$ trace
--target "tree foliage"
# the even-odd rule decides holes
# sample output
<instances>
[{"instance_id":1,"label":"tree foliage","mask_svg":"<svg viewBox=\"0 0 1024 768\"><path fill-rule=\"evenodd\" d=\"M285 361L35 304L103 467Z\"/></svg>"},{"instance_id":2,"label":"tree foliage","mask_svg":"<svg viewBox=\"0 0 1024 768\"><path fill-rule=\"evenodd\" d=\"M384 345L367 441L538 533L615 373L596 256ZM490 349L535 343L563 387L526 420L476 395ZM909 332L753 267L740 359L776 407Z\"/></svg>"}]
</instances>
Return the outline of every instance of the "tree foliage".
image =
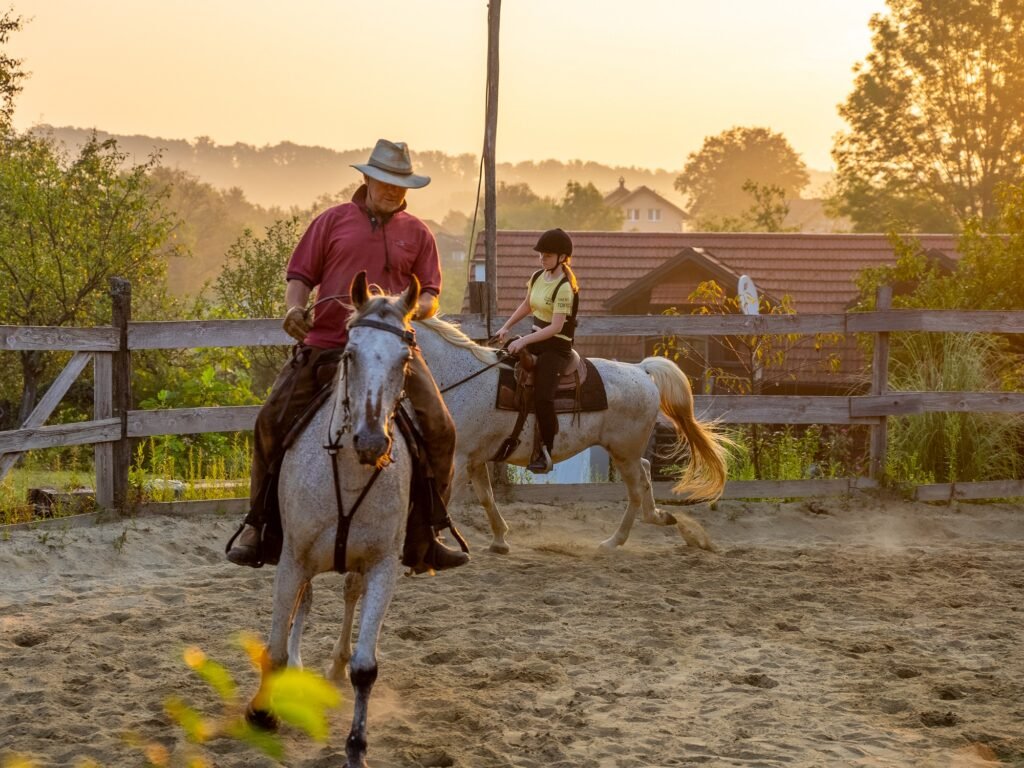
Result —
<instances>
[{"instance_id":1,"label":"tree foliage","mask_svg":"<svg viewBox=\"0 0 1024 768\"><path fill-rule=\"evenodd\" d=\"M166 241L174 222L153 192L146 176L158 160L154 157L139 165L130 165L112 141L87 143L76 158L66 157L51 141L37 136L8 134L0 140L0 324L55 326L110 323L108 278L122 275L134 283L138 305L159 301L167 259L175 248ZM23 421L34 403L44 360L39 351L20 352L23 380L20 414Z\"/></svg>"},{"instance_id":2,"label":"tree foliage","mask_svg":"<svg viewBox=\"0 0 1024 768\"><path fill-rule=\"evenodd\" d=\"M717 135L705 138L701 149L690 154L682 172L675 181L674 187L689 198L688 213L693 217L734 217L744 214L753 203L750 191L744 188L750 182L760 189L779 188L783 198L796 198L809 182L806 166L783 135L762 127L734 127Z\"/></svg>"},{"instance_id":3,"label":"tree foliage","mask_svg":"<svg viewBox=\"0 0 1024 768\"><path fill-rule=\"evenodd\" d=\"M557 225L567 230L602 231L616 231L621 229L625 213L619 208L605 205L603 196L592 183L583 184L575 181L569 181L566 186L565 194L556 208Z\"/></svg>"},{"instance_id":4,"label":"tree foliage","mask_svg":"<svg viewBox=\"0 0 1024 768\"><path fill-rule=\"evenodd\" d=\"M891 237L897 258L895 263L864 269L857 278L860 295L859 303L862 308L872 309L877 286L892 285L903 287L892 299L895 307L945 309L1024 310L1024 281L1015 277L1024 274L1024 184L1000 186L995 195L997 214L986 220L976 217L968 220L958 240L958 251L963 255L951 271L944 269L912 238Z\"/></svg>"},{"instance_id":5,"label":"tree foliage","mask_svg":"<svg viewBox=\"0 0 1024 768\"><path fill-rule=\"evenodd\" d=\"M777 232L796 231L796 227L785 227L784 222L789 213L790 206L785 196L785 191L779 185L763 185L749 180L742 185L742 190L751 196L752 202L749 208L736 216L702 216L695 220L695 230L709 232Z\"/></svg>"},{"instance_id":6,"label":"tree foliage","mask_svg":"<svg viewBox=\"0 0 1024 768\"><path fill-rule=\"evenodd\" d=\"M513 230L546 229L555 226L556 205L551 198L542 197L533 192L527 183L507 184L499 181L496 192L497 229ZM482 228L482 218L478 224L478 228Z\"/></svg>"},{"instance_id":7,"label":"tree foliage","mask_svg":"<svg viewBox=\"0 0 1024 768\"><path fill-rule=\"evenodd\" d=\"M546 229L558 226L570 231L579 230L589 230L617 231L621 229L624 215L621 209L604 204L604 197L592 183L585 184L571 180L567 183L561 200L539 196L525 183L508 184L500 182L496 191L497 225L499 229L523 230Z\"/></svg>"},{"instance_id":8,"label":"tree foliage","mask_svg":"<svg viewBox=\"0 0 1024 768\"><path fill-rule=\"evenodd\" d=\"M838 136L833 151L837 172L833 210L853 219L857 231L954 231L972 217L991 218L997 210L996 190L1001 183L1024 180L1024 0L963 0L958 3L936 0L887 0L889 13L872 16L873 50L857 69L854 89L839 111L851 128Z\"/></svg>"},{"instance_id":9,"label":"tree foliage","mask_svg":"<svg viewBox=\"0 0 1024 768\"><path fill-rule=\"evenodd\" d=\"M8 129L14 106L14 99L21 90L21 81L25 76L21 60L11 57L5 50L11 34L21 30L24 22L22 18L14 14L13 8L0 13L0 134Z\"/></svg>"},{"instance_id":10,"label":"tree foliage","mask_svg":"<svg viewBox=\"0 0 1024 768\"><path fill-rule=\"evenodd\" d=\"M894 285L894 307L963 310L1024 310L1024 283L1015 277L1024 273L1024 184L1001 186L996 193L997 215L985 221L977 217L968 220L957 244L962 257L950 271L923 249L915 239L891 236L897 257L895 264L865 269L858 277L859 307L872 310L879 285ZM895 479L911 482L941 482L1000 479L1019 475L1024 422L1018 415L935 413L911 416L896 423L891 431L888 474ZM993 334L955 334L911 333L893 335L890 344L890 387L915 391L1020 391L1024 386L1024 349L1019 336L1000 336Z\"/></svg>"},{"instance_id":11,"label":"tree foliage","mask_svg":"<svg viewBox=\"0 0 1024 768\"><path fill-rule=\"evenodd\" d=\"M286 311L284 296L285 272L288 261L305 228L305 222L296 217L277 221L267 228L264 237L260 238L248 229L228 249L223 268L214 285L217 313L223 316L238 318L282 318ZM254 347L246 350L246 357L251 361L256 392L266 391L286 358L284 349L277 347Z\"/></svg>"}]
</instances>

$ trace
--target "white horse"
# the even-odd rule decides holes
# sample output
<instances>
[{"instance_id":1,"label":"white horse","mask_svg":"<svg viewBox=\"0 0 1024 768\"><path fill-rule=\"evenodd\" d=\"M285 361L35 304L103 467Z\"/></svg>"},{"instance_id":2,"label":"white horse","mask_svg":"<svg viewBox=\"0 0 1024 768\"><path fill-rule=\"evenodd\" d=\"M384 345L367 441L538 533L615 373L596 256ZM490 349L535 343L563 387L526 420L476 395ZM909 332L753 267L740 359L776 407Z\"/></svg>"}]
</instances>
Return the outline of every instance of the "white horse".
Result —
<instances>
[{"instance_id":1,"label":"white horse","mask_svg":"<svg viewBox=\"0 0 1024 768\"><path fill-rule=\"evenodd\" d=\"M370 296L364 272L354 280L350 294L356 311L350 321L349 341L337 375L334 397L327 401L286 454L280 470L279 493L283 532L283 546L275 577L269 651L272 667L301 666L299 642L312 597L311 578L335 569L335 538L339 527L339 502L350 522L345 551L344 620L340 636L333 650L329 677L339 682L348 668L355 693L353 721L346 745L348 768L365 767L367 704L378 670L376 654L379 633L397 581L408 512L412 463L404 438L395 439L393 417L401 396L410 349L409 319L417 304L420 286L416 279L401 297ZM275 722L253 702L249 712L251 721L271 728ZM362 597L358 641L353 654L351 640L355 607ZM335 445L336 455L325 450L325 439Z\"/></svg>"},{"instance_id":2,"label":"white horse","mask_svg":"<svg viewBox=\"0 0 1024 768\"><path fill-rule=\"evenodd\" d=\"M663 357L649 357L637 364L592 359L605 385L608 410L582 413L575 425L571 414L560 414L552 459L559 462L597 444L607 449L628 490L628 505L616 532L600 545L608 550L625 544L638 511L644 522L660 525L678 524L681 535L692 545L710 549L714 546L698 522L683 514L680 520L656 508L651 484L650 463L642 457L660 409L674 426L677 438L675 456L688 444L691 459L673 491L695 501L718 499L726 482L726 446L730 441L694 417L692 392L686 376L675 364ZM467 476L488 516L493 536L490 551L504 554L510 550L505 537L509 529L496 506L486 466L506 437L512 432L517 413L495 407L499 360L496 350L476 344L457 327L437 317L416 323L418 342L457 426L455 489L465 484ZM532 442L525 439L506 462L525 467L531 458ZM533 415L526 421L524 435L533 435Z\"/></svg>"}]
</instances>

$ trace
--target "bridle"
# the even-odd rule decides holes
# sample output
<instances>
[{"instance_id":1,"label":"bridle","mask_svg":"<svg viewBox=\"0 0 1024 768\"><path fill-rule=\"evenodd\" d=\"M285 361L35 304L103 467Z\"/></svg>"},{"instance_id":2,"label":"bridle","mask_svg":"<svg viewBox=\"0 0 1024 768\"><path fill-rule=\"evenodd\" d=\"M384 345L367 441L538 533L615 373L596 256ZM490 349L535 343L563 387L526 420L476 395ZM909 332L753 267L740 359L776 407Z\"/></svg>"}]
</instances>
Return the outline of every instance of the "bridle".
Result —
<instances>
[{"instance_id":1,"label":"bridle","mask_svg":"<svg viewBox=\"0 0 1024 768\"><path fill-rule=\"evenodd\" d=\"M345 389L342 403L344 417L341 428L332 432L332 422L328 421L328 441L324 446L331 456L336 501L339 515L338 531L336 536L335 565L344 571L345 559L345 543L349 526L354 515L388 462L378 465L357 498L350 510L346 512L343 504L337 458L337 454L342 448L342 436L351 429L351 416L348 367L352 355L347 351L341 356ZM348 328L367 327L388 332L399 337L412 349L416 348L415 332L411 329L401 328L368 318L359 318L349 324ZM395 405L387 419L388 423L392 422L406 395L402 394L396 401Z\"/></svg>"}]
</instances>

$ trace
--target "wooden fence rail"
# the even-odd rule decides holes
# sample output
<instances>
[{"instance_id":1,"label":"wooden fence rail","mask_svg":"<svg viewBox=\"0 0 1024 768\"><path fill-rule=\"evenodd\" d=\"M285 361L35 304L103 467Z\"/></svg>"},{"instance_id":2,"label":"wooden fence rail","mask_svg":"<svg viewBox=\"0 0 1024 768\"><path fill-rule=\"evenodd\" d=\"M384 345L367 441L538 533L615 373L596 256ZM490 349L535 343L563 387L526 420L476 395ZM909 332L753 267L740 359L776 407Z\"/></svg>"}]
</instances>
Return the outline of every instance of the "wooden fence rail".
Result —
<instances>
[{"instance_id":1,"label":"wooden fence rail","mask_svg":"<svg viewBox=\"0 0 1024 768\"><path fill-rule=\"evenodd\" d=\"M129 285L112 281L115 309L112 328L59 328L0 326L0 350L72 351L72 360L22 428L0 433L0 479L21 452L41 448L95 444L97 502L102 508L123 507L126 496L130 439L152 436L251 430L259 407L248 406L142 410L130 409L130 352L136 350L288 345L292 343L276 319L250 320L131 322ZM695 396L697 415L727 424L864 424L872 427L872 477L834 480L729 482L727 498L794 497L842 492L874 486L884 466L886 418L936 411L1024 413L1024 393L988 392L889 392L886 372L888 335L894 332L978 332L1008 334L1024 333L1024 312L890 310L884 288L878 296L879 311L838 315L589 316L582 321L577 336L698 336L872 333L876 338L870 394L859 396ZM43 422L91 358L95 381L94 419L86 422L45 426ZM918 497L928 500L1024 495L1023 481L1014 479L987 483L940 484L920 487ZM617 486L514 486L503 492L542 499L622 496ZM484 316L471 314L451 318L473 339L486 335ZM656 483L656 493L665 496L668 486Z\"/></svg>"}]
</instances>

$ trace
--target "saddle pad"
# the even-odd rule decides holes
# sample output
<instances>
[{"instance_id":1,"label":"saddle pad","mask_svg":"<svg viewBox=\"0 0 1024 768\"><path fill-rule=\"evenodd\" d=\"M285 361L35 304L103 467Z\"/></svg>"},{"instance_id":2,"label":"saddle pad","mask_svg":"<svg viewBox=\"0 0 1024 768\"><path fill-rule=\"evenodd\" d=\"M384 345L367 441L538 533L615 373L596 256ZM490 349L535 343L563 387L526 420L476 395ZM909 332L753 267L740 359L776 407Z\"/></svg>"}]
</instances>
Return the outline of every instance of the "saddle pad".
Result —
<instances>
[{"instance_id":1,"label":"saddle pad","mask_svg":"<svg viewBox=\"0 0 1024 768\"><path fill-rule=\"evenodd\" d=\"M587 377L583 384L580 399L580 410L585 412L604 410L608 408L607 398L603 382L597 369L589 359L584 360L587 370ZM496 399L496 409L518 411L519 407L515 401L516 380L513 369L501 367L499 371ZM560 390L556 391L556 397L554 401L556 413L574 412L576 406L574 389Z\"/></svg>"}]
</instances>

